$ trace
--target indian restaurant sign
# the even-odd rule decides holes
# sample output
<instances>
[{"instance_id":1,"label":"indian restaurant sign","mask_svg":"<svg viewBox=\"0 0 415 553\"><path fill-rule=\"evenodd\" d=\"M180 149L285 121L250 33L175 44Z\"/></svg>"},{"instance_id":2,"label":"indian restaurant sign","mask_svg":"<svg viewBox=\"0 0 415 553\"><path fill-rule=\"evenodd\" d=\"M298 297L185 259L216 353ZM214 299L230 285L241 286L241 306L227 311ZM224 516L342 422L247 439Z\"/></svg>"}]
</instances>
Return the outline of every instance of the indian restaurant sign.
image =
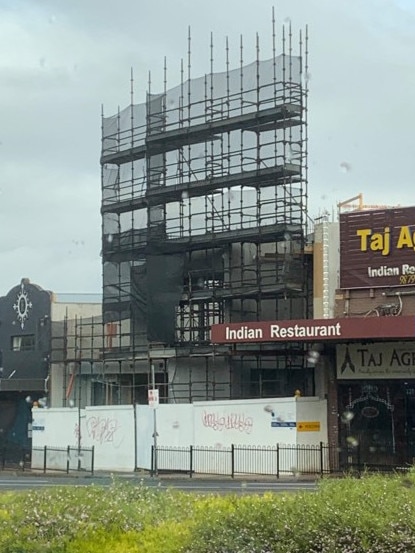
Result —
<instances>
[{"instance_id":1,"label":"indian restaurant sign","mask_svg":"<svg viewBox=\"0 0 415 553\"><path fill-rule=\"evenodd\" d=\"M415 285L415 207L359 211L340 214L340 288L346 289L357 288L368 288L402 286Z\"/></svg>"}]
</instances>

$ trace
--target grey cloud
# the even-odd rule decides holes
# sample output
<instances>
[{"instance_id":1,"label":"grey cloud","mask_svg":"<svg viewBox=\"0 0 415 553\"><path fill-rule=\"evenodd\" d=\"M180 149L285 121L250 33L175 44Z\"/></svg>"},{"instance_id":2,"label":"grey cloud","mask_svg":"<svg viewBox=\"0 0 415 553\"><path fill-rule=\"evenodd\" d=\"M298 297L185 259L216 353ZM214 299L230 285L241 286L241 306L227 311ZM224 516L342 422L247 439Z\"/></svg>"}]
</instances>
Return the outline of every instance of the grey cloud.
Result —
<instances>
[{"instance_id":1,"label":"grey cloud","mask_svg":"<svg viewBox=\"0 0 415 553\"><path fill-rule=\"evenodd\" d=\"M134 68L136 102L144 99L150 69L154 91L163 87L163 58L168 58L168 87L180 83L180 58L184 58L187 72L187 26L192 25L192 77L210 72L209 32L214 31L214 70L221 71L225 69L224 38L229 35L231 66L239 66L239 34L244 34L244 58L247 63L255 58L255 32L260 32L261 58L271 57L271 0L212 0L208 2L184 0L120 0L116 3L99 0L45 0L38 2L18 0L0 8L0 48L9 55L0 61L0 117L0 215L3 231L0 237L1 274L0 295L26 276L55 291L99 291L101 286L100 245L100 107L102 102L108 115L129 103L130 66ZM415 119L412 110L415 68L415 40L414 5L403 0L283 0L275 3L279 45L282 23L289 18L295 33L308 22L310 34L309 163L309 193L310 215L315 216L322 207L330 210L335 203L363 191L367 203L410 204L413 187L412 135Z\"/></svg>"}]
</instances>

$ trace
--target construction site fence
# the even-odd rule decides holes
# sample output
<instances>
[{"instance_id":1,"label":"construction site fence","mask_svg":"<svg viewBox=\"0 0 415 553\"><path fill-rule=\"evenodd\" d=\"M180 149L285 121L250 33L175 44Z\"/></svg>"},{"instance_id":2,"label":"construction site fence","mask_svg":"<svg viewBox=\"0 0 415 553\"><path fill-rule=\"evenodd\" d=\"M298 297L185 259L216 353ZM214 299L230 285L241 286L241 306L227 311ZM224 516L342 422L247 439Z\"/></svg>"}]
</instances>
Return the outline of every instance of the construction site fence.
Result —
<instances>
[{"instance_id":1,"label":"construction site fence","mask_svg":"<svg viewBox=\"0 0 415 553\"><path fill-rule=\"evenodd\" d=\"M89 448L73 446L68 446L64 448L58 447L45 446L43 447L36 447L32 448L31 466L31 470L40 470L44 473L51 472L63 472L68 474L75 471L80 472L94 473L94 446Z\"/></svg>"},{"instance_id":2,"label":"construction site fence","mask_svg":"<svg viewBox=\"0 0 415 553\"><path fill-rule=\"evenodd\" d=\"M152 446L151 453L151 476L166 473L182 473L191 477L196 474L207 475L218 475L234 477L244 475L256 475L281 477L285 476L298 477L305 475L322 476L332 474L350 473L358 476L365 472L405 472L413 465L409 462L400 463L392 459L388 462L370 463L366 462L359 447L351 448L347 451L343 451L336 445L321 442L315 445L296 445L278 444L274 446L262 447L234 445L227 447L218 447L194 446L180 447Z\"/></svg>"}]
</instances>

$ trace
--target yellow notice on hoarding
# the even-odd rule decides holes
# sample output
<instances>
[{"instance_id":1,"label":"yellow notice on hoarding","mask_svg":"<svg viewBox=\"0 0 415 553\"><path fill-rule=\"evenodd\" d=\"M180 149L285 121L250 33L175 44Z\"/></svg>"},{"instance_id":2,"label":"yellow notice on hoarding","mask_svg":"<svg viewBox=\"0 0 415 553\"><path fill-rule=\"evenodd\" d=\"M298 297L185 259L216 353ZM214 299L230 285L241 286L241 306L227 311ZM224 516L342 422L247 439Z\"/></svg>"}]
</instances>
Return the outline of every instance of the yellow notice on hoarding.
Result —
<instances>
[{"instance_id":1,"label":"yellow notice on hoarding","mask_svg":"<svg viewBox=\"0 0 415 553\"><path fill-rule=\"evenodd\" d=\"M297 422L297 431L300 432L313 432L320 431L320 422L318 421L308 421L304 422Z\"/></svg>"}]
</instances>

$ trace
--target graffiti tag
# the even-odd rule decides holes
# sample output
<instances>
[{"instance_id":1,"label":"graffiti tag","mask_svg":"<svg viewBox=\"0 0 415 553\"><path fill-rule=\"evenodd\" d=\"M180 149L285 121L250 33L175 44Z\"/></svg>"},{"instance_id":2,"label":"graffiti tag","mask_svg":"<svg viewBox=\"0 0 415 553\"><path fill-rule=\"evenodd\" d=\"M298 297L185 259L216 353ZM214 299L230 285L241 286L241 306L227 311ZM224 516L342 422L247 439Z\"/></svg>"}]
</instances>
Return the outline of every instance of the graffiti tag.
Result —
<instances>
[{"instance_id":1,"label":"graffiti tag","mask_svg":"<svg viewBox=\"0 0 415 553\"><path fill-rule=\"evenodd\" d=\"M97 442L101 444L103 443L114 442L115 435L120 427L119 423L116 419L96 417L92 416L87 419L86 424L88 434L92 440Z\"/></svg>"},{"instance_id":2,"label":"graffiti tag","mask_svg":"<svg viewBox=\"0 0 415 553\"><path fill-rule=\"evenodd\" d=\"M202 419L203 425L208 428L210 428L215 431L232 430L236 430L243 433L250 434L253 428L253 418L244 414L232 413L225 415L220 415L216 413L203 411Z\"/></svg>"}]
</instances>

